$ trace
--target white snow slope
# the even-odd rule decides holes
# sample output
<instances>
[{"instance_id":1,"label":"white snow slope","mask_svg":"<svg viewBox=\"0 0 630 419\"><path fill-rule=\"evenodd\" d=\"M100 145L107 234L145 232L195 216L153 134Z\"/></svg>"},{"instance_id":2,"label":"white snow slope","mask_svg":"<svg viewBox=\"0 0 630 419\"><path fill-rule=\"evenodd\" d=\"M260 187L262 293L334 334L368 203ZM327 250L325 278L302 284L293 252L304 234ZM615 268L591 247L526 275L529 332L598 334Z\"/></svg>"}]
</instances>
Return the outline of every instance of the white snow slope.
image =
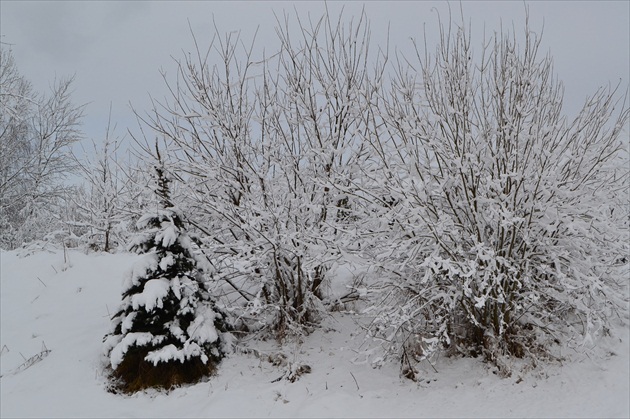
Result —
<instances>
[{"instance_id":1,"label":"white snow slope","mask_svg":"<svg viewBox=\"0 0 630 419\"><path fill-rule=\"evenodd\" d=\"M567 362L549 367L541 373L500 378L479 360L441 357L434 366L426 365L420 383L400 378L398 365L390 364L378 369L356 361L361 339L352 339L361 332L351 314L332 313L321 329L308 336L302 344L290 344L281 349L273 342L263 342L262 355L283 353L292 364L308 364L313 370L292 383L284 379L276 381L288 368L274 365L259 354L233 354L223 361L217 374L206 382L165 392L150 391L130 396L107 393L103 367L106 361L102 353L102 338L109 328L109 316L119 303L123 274L138 256L129 254L85 254L71 250L64 259L64 252L55 250L20 257L17 252L0 252L1 276L1 345L0 412L1 418L24 417L100 417L471 417L630 417L629 326L619 323L615 338L603 343L606 355L599 359L566 349Z\"/></svg>"}]
</instances>

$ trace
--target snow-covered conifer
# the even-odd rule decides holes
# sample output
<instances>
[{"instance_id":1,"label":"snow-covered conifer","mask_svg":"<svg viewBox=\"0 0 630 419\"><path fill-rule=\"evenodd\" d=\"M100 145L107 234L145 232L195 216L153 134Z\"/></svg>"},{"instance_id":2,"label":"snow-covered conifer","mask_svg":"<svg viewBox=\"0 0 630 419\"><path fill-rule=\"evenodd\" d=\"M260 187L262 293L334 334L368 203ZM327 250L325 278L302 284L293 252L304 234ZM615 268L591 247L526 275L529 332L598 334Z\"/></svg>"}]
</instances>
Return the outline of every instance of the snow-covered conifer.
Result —
<instances>
[{"instance_id":1,"label":"snow-covered conifer","mask_svg":"<svg viewBox=\"0 0 630 419\"><path fill-rule=\"evenodd\" d=\"M169 200L168 183L163 167L156 167L156 187L154 191L159 198L158 209L144 215L137 222L139 233L131 242L131 250L143 255L126 275L120 308L113 318L112 331L105 339L105 349L108 355L117 389L127 392L132 392L151 387L169 388L175 385L195 382L210 374L224 355L225 339L225 317L217 308L206 287L204 280L204 272L193 252L192 241L186 231L185 223L179 211Z\"/></svg>"}]
</instances>

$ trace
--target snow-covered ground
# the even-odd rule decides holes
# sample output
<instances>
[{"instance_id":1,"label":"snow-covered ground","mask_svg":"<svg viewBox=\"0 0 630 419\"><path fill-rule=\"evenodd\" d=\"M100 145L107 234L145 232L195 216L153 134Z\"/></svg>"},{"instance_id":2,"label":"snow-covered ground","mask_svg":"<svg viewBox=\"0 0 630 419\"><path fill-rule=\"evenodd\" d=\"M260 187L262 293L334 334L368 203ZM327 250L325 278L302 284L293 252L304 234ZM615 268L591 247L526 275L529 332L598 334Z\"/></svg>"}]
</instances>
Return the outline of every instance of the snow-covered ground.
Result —
<instances>
[{"instance_id":1,"label":"snow-covered ground","mask_svg":"<svg viewBox=\"0 0 630 419\"><path fill-rule=\"evenodd\" d=\"M107 391L103 368L102 338L109 329L109 316L119 303L123 274L138 256L129 254L87 254L54 250L19 256L17 252L0 252L1 300L0 417L19 417L351 417L630 417L629 331L627 325L619 324L616 338L603 343L606 355L600 359L566 349L566 362L533 373L501 379L479 360L441 357L434 366L426 365L418 383L400 377L397 365L385 365L378 370L358 361L357 352L361 344L359 318L337 312L325 319L323 326L299 344L289 344L282 348L269 341L260 343L260 353L234 353L221 363L218 374L206 382L173 390L169 393L151 391L130 396L114 395ZM287 368L269 363L266 356L281 353L294 365L307 364L312 370L293 383L280 378Z\"/></svg>"}]
</instances>

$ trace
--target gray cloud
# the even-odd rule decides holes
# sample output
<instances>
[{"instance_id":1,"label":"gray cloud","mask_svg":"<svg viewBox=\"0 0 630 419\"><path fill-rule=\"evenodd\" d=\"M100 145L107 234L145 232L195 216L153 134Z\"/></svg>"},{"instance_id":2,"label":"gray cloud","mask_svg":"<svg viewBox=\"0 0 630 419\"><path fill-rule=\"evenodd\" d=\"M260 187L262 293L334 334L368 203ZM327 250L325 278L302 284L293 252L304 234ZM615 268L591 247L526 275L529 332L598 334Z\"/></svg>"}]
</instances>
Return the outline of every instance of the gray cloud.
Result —
<instances>
[{"instance_id":1,"label":"gray cloud","mask_svg":"<svg viewBox=\"0 0 630 419\"><path fill-rule=\"evenodd\" d=\"M63 2L53 1L35 2L1 1L0 6L0 27L3 42L12 43L15 57L21 71L39 90L46 89L54 77L76 74L74 99L79 103L92 103L87 109L85 129L89 136L98 137L104 135L109 104L114 106L114 118L121 128L135 123L127 103L142 111L149 108L148 93L160 99L166 92L159 70L164 69L172 77L174 69L173 59L194 48L188 22L202 45L208 45L214 31L213 16L220 33L241 29L244 40L250 40L258 27L257 50L271 50L275 44L275 13L281 17L284 10L292 15L295 7L304 19L310 14L314 20L326 10L323 2L272 2L260 1L214 2L83 1ZM629 23L630 3L626 2L531 2L530 7L530 24L537 31L545 24L542 52L551 51L559 77L566 85L568 109L574 111L585 97L599 86L615 83L621 78L626 88L629 76ZM444 2L408 2L382 1L363 4L356 2L328 2L328 8L335 15L343 8L347 18L357 15L364 6L371 23L373 44L385 44L388 29L392 48L409 51L411 37L421 39L426 28L430 48L434 46L437 16L448 19L448 5ZM465 19L471 23L476 37L480 38L485 25L487 34L498 29L501 23L506 27L522 28L525 20L525 5L521 2L470 2L461 3ZM451 9L455 18L459 17L460 3L452 2Z\"/></svg>"}]
</instances>

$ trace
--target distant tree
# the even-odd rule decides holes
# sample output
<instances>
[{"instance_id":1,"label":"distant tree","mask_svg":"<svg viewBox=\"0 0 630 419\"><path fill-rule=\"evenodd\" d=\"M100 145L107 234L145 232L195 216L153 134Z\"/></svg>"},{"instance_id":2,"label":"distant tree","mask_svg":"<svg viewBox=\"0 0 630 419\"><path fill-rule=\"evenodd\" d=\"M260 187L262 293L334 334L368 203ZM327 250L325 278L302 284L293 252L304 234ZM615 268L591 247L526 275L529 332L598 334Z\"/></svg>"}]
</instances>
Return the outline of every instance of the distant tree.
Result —
<instances>
[{"instance_id":1,"label":"distant tree","mask_svg":"<svg viewBox=\"0 0 630 419\"><path fill-rule=\"evenodd\" d=\"M84 182L72 199L72 203L76 210L76 215L71 222L73 226L82 228L87 246L95 250L109 251L116 248L125 238L129 216L123 208L123 201L128 193L128 189L132 181L125 171L127 165L120 158L121 139L111 137L114 128L111 127L111 108L110 117L104 140L99 144L92 140L92 147L90 151L83 150L83 158L76 157L76 161Z\"/></svg>"},{"instance_id":2,"label":"distant tree","mask_svg":"<svg viewBox=\"0 0 630 419\"><path fill-rule=\"evenodd\" d=\"M162 167L156 166L155 192L159 199L158 209L147 213L138 220L137 226L140 232L132 241L131 250L143 255L126 277L121 307L113 317L113 330L106 338L106 346L115 380L114 389L125 392L132 392L151 387L167 388L186 383L193 383L212 373L224 355L226 323L224 316L217 308L206 286L205 272L196 257L182 216L170 200L167 176Z\"/></svg>"},{"instance_id":3,"label":"distant tree","mask_svg":"<svg viewBox=\"0 0 630 419\"><path fill-rule=\"evenodd\" d=\"M19 73L11 51L0 45L0 247L13 248L33 239L40 238L54 228L55 223L61 224L63 203L70 188L65 181L77 168L71 153L71 146L81 138L79 127L84 107L72 105L70 98L71 79L64 79L54 85L50 95L35 95L31 86Z\"/></svg>"}]
</instances>

